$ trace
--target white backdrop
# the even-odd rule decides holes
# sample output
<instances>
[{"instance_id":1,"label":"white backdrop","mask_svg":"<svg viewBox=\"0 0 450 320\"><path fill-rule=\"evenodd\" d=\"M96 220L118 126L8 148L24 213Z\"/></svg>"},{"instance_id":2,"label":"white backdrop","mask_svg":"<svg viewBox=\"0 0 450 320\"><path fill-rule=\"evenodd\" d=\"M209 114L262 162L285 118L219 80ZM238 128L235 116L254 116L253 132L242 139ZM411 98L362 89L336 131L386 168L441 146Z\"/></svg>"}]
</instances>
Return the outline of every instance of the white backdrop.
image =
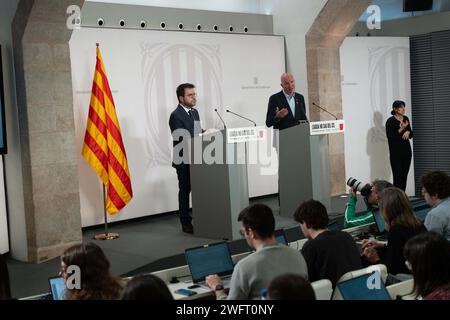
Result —
<instances>
[{"instance_id":1,"label":"white backdrop","mask_svg":"<svg viewBox=\"0 0 450 320\"><path fill-rule=\"evenodd\" d=\"M389 161L389 153L385 129L386 120L391 116L392 104L394 100L402 100L406 102L406 114L411 119L411 106L409 38L387 37L348 37L344 42L340 49L341 63L343 116L346 121L345 144L345 167L347 179L353 177L368 183L375 179L384 179L392 182L392 173ZM409 195L414 195L414 164L412 159L406 192ZM415 124L411 122L413 132Z\"/></svg>"},{"instance_id":2,"label":"white backdrop","mask_svg":"<svg viewBox=\"0 0 450 320\"><path fill-rule=\"evenodd\" d=\"M271 94L280 91L280 75L285 71L284 38L277 36L267 36L185 32L85 28L73 32L70 43L77 150L81 150L86 124L95 60L95 43L99 42L107 74L114 99L128 159L134 196L132 201L116 216L108 220L115 221L178 210L177 196L178 188L175 170L170 166L172 146L168 118L177 105L176 86L184 81L194 83L197 88L197 105L204 128L223 128L213 109L218 108L229 128L252 125L225 112L227 108L253 120L259 125L264 125L268 99ZM103 223L102 194L99 179L79 153L78 158L82 227ZM277 192L277 174L265 176L253 168L249 170L249 195L253 197Z\"/></svg>"}]
</instances>

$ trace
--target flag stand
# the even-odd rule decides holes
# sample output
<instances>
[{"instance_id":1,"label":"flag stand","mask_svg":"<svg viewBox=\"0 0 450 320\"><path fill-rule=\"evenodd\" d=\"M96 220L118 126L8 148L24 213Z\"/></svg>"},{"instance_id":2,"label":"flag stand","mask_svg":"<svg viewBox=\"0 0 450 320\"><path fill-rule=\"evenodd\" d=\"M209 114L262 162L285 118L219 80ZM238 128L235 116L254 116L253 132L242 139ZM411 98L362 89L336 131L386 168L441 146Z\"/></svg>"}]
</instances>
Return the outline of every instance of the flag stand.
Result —
<instances>
[{"instance_id":1,"label":"flag stand","mask_svg":"<svg viewBox=\"0 0 450 320\"><path fill-rule=\"evenodd\" d=\"M104 184L102 184L103 188L103 195L104 211L105 231L104 233L96 234L94 237L95 240L113 240L119 238L119 234L117 233L109 233L108 230L107 214L106 209L106 193Z\"/></svg>"}]
</instances>

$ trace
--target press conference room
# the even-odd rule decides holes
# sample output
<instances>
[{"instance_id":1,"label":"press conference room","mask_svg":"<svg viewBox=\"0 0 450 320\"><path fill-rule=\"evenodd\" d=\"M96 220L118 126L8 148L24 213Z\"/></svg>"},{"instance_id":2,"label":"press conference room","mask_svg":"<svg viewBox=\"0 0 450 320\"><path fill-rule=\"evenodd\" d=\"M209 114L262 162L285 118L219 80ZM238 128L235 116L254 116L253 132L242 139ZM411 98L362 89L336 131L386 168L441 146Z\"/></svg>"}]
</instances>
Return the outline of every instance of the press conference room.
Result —
<instances>
[{"instance_id":1,"label":"press conference room","mask_svg":"<svg viewBox=\"0 0 450 320\"><path fill-rule=\"evenodd\" d=\"M450 103L450 0L237 0L233 1L89 0L4 0L0 5L0 162L0 300L38 301L44 305L56 300L173 300L186 306L192 301L251 300L257 303L279 300L416 300L450 300Z\"/></svg>"}]
</instances>

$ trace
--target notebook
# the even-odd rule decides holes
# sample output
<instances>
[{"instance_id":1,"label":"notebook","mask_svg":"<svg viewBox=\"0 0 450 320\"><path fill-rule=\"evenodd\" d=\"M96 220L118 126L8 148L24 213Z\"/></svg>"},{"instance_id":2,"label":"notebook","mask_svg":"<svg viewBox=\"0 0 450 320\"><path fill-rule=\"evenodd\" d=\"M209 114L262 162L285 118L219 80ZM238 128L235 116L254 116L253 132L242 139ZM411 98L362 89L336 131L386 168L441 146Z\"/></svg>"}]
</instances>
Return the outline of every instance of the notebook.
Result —
<instances>
[{"instance_id":1,"label":"notebook","mask_svg":"<svg viewBox=\"0 0 450 320\"><path fill-rule=\"evenodd\" d=\"M52 277L48 279L51 292L53 300L64 300L64 298L66 290L66 286L62 277Z\"/></svg>"},{"instance_id":2,"label":"notebook","mask_svg":"<svg viewBox=\"0 0 450 320\"><path fill-rule=\"evenodd\" d=\"M186 259L192 278L193 283L205 286L205 277L209 275L216 274L221 277L224 282L224 286L226 287L228 283L234 268L234 265L231 256L229 246L227 242L219 242L217 243L186 249L185 254Z\"/></svg>"},{"instance_id":3,"label":"notebook","mask_svg":"<svg viewBox=\"0 0 450 320\"><path fill-rule=\"evenodd\" d=\"M373 276L381 277L378 272L373 272L356 277L343 282L337 283L335 290L339 290L341 295L344 300L392 300L382 280L374 281Z\"/></svg>"}]
</instances>

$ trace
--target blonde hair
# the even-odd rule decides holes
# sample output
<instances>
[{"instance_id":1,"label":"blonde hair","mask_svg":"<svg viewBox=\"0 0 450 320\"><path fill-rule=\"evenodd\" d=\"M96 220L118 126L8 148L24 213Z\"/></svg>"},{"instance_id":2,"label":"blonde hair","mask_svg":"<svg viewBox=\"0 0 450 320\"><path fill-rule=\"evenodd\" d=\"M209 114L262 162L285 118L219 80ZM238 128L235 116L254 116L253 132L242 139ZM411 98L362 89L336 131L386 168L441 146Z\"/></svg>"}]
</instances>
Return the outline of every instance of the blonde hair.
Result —
<instances>
[{"instance_id":1,"label":"blonde hair","mask_svg":"<svg viewBox=\"0 0 450 320\"><path fill-rule=\"evenodd\" d=\"M413 210L410 202L405 193L400 189L396 187L388 187L382 191L380 196L379 205L380 211L384 219L389 226L399 225L407 227L411 227L415 228L420 226L421 222L417 218Z\"/></svg>"}]
</instances>

